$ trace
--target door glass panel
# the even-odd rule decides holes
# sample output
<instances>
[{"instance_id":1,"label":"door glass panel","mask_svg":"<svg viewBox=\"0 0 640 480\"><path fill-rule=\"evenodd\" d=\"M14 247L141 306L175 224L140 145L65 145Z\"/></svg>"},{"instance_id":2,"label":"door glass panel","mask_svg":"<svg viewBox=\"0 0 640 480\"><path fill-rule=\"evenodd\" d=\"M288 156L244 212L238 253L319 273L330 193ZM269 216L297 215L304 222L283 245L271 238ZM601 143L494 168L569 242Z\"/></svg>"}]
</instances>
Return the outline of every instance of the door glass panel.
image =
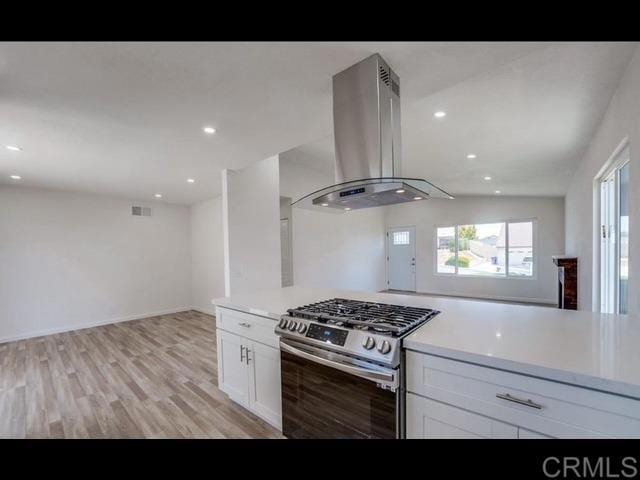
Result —
<instances>
[{"instance_id":1,"label":"door glass panel","mask_svg":"<svg viewBox=\"0 0 640 480\"><path fill-rule=\"evenodd\" d=\"M455 227L445 227L443 228L437 228L437 273L448 273L455 274Z\"/></svg>"},{"instance_id":2,"label":"door glass panel","mask_svg":"<svg viewBox=\"0 0 640 480\"><path fill-rule=\"evenodd\" d=\"M458 273L461 275L504 276L506 271L505 259L506 241L505 223L493 223L489 224L474 224L458 226L458 244L457 255Z\"/></svg>"},{"instance_id":3,"label":"door glass panel","mask_svg":"<svg viewBox=\"0 0 640 480\"><path fill-rule=\"evenodd\" d=\"M397 232L393 232L393 245L409 245L410 243L410 232L408 231L395 231Z\"/></svg>"},{"instance_id":4,"label":"door glass panel","mask_svg":"<svg viewBox=\"0 0 640 480\"><path fill-rule=\"evenodd\" d=\"M619 313L624 314L628 314L628 279L629 257L629 163L627 163L619 170L619 262L618 266L619 270Z\"/></svg>"},{"instance_id":5,"label":"door glass panel","mask_svg":"<svg viewBox=\"0 0 640 480\"><path fill-rule=\"evenodd\" d=\"M508 223L509 251L509 276L520 276L529 277L533 275L533 222Z\"/></svg>"}]
</instances>

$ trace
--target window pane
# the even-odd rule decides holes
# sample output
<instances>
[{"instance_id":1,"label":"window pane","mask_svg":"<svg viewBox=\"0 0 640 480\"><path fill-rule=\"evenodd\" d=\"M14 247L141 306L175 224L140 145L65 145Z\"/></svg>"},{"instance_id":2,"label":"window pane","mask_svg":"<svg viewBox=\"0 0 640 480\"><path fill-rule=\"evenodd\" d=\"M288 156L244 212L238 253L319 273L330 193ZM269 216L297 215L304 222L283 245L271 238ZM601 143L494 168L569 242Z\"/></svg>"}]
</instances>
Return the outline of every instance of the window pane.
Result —
<instances>
[{"instance_id":1,"label":"window pane","mask_svg":"<svg viewBox=\"0 0 640 480\"><path fill-rule=\"evenodd\" d=\"M437 228L437 273L455 273L455 227Z\"/></svg>"},{"instance_id":2,"label":"window pane","mask_svg":"<svg viewBox=\"0 0 640 480\"><path fill-rule=\"evenodd\" d=\"M509 249L509 276L533 276L533 222L519 222L517 223L509 223L508 247Z\"/></svg>"},{"instance_id":3,"label":"window pane","mask_svg":"<svg viewBox=\"0 0 640 480\"><path fill-rule=\"evenodd\" d=\"M409 231L396 231L398 232L393 232L393 245L409 245L410 243L410 235Z\"/></svg>"},{"instance_id":4,"label":"window pane","mask_svg":"<svg viewBox=\"0 0 640 480\"><path fill-rule=\"evenodd\" d=\"M492 223L488 224L462 225L458 227L458 274L465 275L500 276L505 275L505 264L504 245L500 247L499 242L504 235L505 223Z\"/></svg>"},{"instance_id":5,"label":"window pane","mask_svg":"<svg viewBox=\"0 0 640 480\"><path fill-rule=\"evenodd\" d=\"M619 176L619 210L620 214L619 223L620 250L619 269L619 314L628 314L628 273L629 251L629 162L620 169Z\"/></svg>"}]
</instances>

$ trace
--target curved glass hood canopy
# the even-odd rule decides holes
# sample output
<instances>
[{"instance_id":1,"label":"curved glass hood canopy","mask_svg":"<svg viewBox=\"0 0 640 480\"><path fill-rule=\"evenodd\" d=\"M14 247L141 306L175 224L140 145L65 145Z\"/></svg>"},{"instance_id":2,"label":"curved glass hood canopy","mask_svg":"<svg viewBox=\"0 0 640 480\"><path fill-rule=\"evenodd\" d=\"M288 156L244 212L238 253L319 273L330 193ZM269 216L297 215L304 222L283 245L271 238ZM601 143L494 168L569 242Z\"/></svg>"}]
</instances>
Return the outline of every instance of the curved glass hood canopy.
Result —
<instances>
[{"instance_id":1,"label":"curved glass hood canopy","mask_svg":"<svg viewBox=\"0 0 640 480\"><path fill-rule=\"evenodd\" d=\"M333 76L333 106L336 184L311 193L292 203L292 206L336 213L352 210L419 201L434 198L454 198L448 193L424 179L408 178L401 175L400 80L380 55L375 54Z\"/></svg>"},{"instance_id":2,"label":"curved glass hood canopy","mask_svg":"<svg viewBox=\"0 0 640 480\"><path fill-rule=\"evenodd\" d=\"M331 213L342 213L352 210L413 202L434 198L454 199L448 193L427 181L422 179L389 177L356 180L340 183L313 192L292 203L293 207L309 209Z\"/></svg>"}]
</instances>

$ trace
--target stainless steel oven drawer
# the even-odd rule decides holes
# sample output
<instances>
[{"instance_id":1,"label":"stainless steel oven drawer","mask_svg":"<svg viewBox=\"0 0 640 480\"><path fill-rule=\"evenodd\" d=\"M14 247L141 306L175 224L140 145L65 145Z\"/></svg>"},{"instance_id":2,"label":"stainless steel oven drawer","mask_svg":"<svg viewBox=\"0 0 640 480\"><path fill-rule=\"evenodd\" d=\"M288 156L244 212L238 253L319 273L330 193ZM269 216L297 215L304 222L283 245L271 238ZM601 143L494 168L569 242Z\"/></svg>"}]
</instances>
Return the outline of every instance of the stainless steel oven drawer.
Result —
<instances>
[{"instance_id":1,"label":"stainless steel oven drawer","mask_svg":"<svg viewBox=\"0 0 640 480\"><path fill-rule=\"evenodd\" d=\"M319 357L319 361L301 346L281 342L281 366L283 433L287 438L396 438L398 433L397 422L398 401L400 390L393 391L387 388L381 388L377 380L387 379L384 369L373 368L371 377L365 372L358 373L356 367L341 369Z\"/></svg>"}]
</instances>

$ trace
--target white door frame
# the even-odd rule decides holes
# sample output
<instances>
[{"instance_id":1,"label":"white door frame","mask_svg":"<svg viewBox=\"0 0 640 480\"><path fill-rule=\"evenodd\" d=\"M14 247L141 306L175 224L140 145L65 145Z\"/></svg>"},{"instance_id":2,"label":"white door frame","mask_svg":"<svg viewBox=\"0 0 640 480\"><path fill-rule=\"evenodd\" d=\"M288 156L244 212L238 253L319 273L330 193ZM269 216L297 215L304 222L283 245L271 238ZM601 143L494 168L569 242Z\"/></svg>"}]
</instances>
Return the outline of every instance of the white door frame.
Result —
<instances>
[{"instance_id":1,"label":"white door frame","mask_svg":"<svg viewBox=\"0 0 640 480\"><path fill-rule=\"evenodd\" d=\"M602 225L604 220L602 217L603 199L602 195L603 193L602 184L607 178L613 174L616 178L614 180L616 193L616 197L618 196L617 187L617 180L618 170L628 162L619 158L625 149L629 148L629 137L624 137L596 175L593 182L593 245L592 258L593 262L592 295L592 311L601 312L603 307L603 301L602 288L604 271L603 266L604 259L602 256L603 244L603 234ZM618 301L617 282L614 282L615 307L614 310L618 309ZM619 207L617 198L615 198L615 207L614 222L618 221L618 211ZM618 258L619 241L616 241L615 250L615 258ZM618 236L617 225L614 233ZM617 265L613 266L617 271ZM611 232L607 231L607 236Z\"/></svg>"},{"instance_id":2,"label":"white door frame","mask_svg":"<svg viewBox=\"0 0 640 480\"><path fill-rule=\"evenodd\" d=\"M292 286L293 284L293 257L292 234L292 223L290 218L280 218L280 224L282 228L282 222L287 221L287 239L288 249L287 249L289 257L289 268L287 273ZM281 270L282 268L282 257L281 259ZM282 230L280 230L280 234L282 235ZM282 277L282 271L281 274Z\"/></svg>"},{"instance_id":3,"label":"white door frame","mask_svg":"<svg viewBox=\"0 0 640 480\"><path fill-rule=\"evenodd\" d=\"M387 289L389 289L389 284L390 280L389 275L389 250L390 232L406 230L411 230L413 234L413 243L412 241L413 253L414 272L413 279L413 289L408 291L416 292L417 263L416 258L416 245L417 241L416 232L416 225L411 226L407 226L387 227L385 234L385 278Z\"/></svg>"}]
</instances>

